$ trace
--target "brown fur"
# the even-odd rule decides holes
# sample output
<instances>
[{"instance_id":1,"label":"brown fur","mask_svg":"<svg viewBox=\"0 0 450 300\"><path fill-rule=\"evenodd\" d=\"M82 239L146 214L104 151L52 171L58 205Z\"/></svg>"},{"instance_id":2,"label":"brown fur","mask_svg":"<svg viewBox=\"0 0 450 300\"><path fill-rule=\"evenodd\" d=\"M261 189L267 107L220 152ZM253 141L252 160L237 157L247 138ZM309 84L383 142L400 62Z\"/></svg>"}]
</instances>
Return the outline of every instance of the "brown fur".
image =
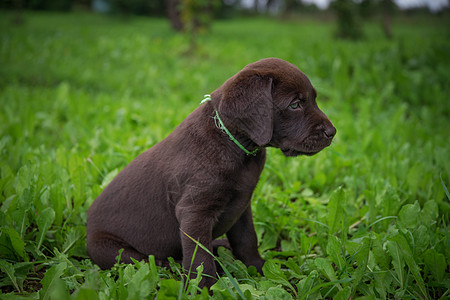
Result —
<instances>
[{"instance_id":1,"label":"brown fur","mask_svg":"<svg viewBox=\"0 0 450 300\"><path fill-rule=\"evenodd\" d=\"M123 247L122 260L130 264L130 257L139 260L146 259L153 254L160 265L167 265L167 257L182 261L184 268L189 269L195 245L183 232L198 240L212 252L215 239L225 234L235 256L248 266L254 265L260 273L264 262L258 253L256 236L253 224L250 200L264 166L267 146L280 148L286 156L313 155L329 145L336 131L332 124L315 103L316 92L308 79L296 66L277 58L267 58L248 65L211 94L212 100L203 104L193 112L166 138L140 155L121 171L94 202L88 211L87 234L87 250L94 263L105 269L112 267L119 250ZM192 271L203 262L205 274L216 276L216 266L211 256L199 248L193 262ZM245 154L224 132L217 128L214 120L215 108L234 137L248 150L261 149L255 156ZM215 280L205 276L200 284L211 286Z\"/></svg>"}]
</instances>

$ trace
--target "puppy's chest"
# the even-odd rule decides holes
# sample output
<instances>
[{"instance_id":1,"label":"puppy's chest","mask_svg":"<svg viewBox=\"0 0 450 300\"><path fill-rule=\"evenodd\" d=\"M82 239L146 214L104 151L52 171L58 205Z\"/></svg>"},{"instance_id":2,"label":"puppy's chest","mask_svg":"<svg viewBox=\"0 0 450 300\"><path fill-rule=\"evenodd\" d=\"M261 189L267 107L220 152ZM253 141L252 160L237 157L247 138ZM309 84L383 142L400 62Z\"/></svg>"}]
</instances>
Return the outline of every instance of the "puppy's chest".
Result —
<instances>
[{"instance_id":1,"label":"puppy's chest","mask_svg":"<svg viewBox=\"0 0 450 300\"><path fill-rule=\"evenodd\" d=\"M194 165L182 173L178 173L169 180L167 188L169 204L179 210L183 210L196 211L202 214L206 214L210 217L216 220L217 225L221 224L226 227L237 219L249 205L252 193L255 188L262 170L261 160L254 160L246 164L241 164L239 168L228 168L230 169L198 166Z\"/></svg>"},{"instance_id":2,"label":"puppy's chest","mask_svg":"<svg viewBox=\"0 0 450 300\"><path fill-rule=\"evenodd\" d=\"M232 183L227 188L221 198L223 202L223 205L217 217L213 230L213 238L216 238L227 232L236 222L250 205L252 194L258 182L260 172L254 168L250 170L243 169L232 177L232 180L228 179L228 183Z\"/></svg>"},{"instance_id":3,"label":"puppy's chest","mask_svg":"<svg viewBox=\"0 0 450 300\"><path fill-rule=\"evenodd\" d=\"M224 198L226 203L221 210L217 212L216 219L213 226L213 238L216 238L227 232L236 222L250 205L252 192L250 191L237 191L233 190L235 191L230 191L229 198Z\"/></svg>"},{"instance_id":4,"label":"puppy's chest","mask_svg":"<svg viewBox=\"0 0 450 300\"><path fill-rule=\"evenodd\" d=\"M255 168L246 168L248 169L244 169L238 174L236 174L235 179L235 185L237 190L244 191L253 191L258 183L261 171Z\"/></svg>"}]
</instances>

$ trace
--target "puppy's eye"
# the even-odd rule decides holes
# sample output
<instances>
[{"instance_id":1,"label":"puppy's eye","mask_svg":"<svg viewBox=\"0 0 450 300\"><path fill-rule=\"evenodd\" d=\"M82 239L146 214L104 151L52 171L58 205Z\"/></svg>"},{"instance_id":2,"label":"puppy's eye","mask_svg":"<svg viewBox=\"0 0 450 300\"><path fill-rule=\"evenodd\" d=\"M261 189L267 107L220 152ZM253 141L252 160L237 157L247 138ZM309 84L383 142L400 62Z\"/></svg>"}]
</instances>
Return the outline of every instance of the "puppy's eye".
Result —
<instances>
[{"instance_id":1,"label":"puppy's eye","mask_svg":"<svg viewBox=\"0 0 450 300\"><path fill-rule=\"evenodd\" d=\"M294 101L289 105L289 108L295 110L300 108L300 101L298 100Z\"/></svg>"}]
</instances>

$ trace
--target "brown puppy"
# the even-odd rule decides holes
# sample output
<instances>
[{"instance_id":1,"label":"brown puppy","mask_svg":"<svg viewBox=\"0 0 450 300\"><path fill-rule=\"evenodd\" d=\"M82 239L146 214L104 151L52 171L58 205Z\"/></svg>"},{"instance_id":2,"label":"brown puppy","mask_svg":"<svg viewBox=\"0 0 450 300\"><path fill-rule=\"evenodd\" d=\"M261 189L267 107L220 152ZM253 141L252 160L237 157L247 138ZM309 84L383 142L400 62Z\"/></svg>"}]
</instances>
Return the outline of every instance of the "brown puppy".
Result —
<instances>
[{"instance_id":1,"label":"brown puppy","mask_svg":"<svg viewBox=\"0 0 450 300\"><path fill-rule=\"evenodd\" d=\"M131 262L130 257L139 260L146 259L153 254L160 265L167 265L167 257L182 261L184 268L189 269L196 244L185 235L191 236L212 251L214 240L225 233L235 256L248 266L254 265L260 273L264 262L258 253L256 236L253 224L250 200L264 166L267 146L278 147L287 156L312 155L329 146L337 130L315 103L316 92L307 77L295 66L281 59L267 58L248 65L211 94L211 98L193 112L165 139L140 155L121 171L94 202L88 211L87 232L87 250L94 263L105 269L112 267L120 249L124 249L121 257L124 262ZM211 256L199 248L194 259L192 270L203 263L204 273L212 276L216 276L216 266ZM216 281L210 277L204 277L200 284L210 286Z\"/></svg>"}]
</instances>

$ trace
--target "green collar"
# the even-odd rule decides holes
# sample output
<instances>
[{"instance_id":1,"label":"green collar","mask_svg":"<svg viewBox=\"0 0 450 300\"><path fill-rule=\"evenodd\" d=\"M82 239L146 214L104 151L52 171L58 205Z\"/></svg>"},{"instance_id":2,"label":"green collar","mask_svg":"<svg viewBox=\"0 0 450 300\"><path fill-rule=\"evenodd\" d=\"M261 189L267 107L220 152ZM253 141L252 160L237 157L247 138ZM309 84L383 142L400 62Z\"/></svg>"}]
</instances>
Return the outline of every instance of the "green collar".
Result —
<instances>
[{"instance_id":1,"label":"green collar","mask_svg":"<svg viewBox=\"0 0 450 300\"><path fill-rule=\"evenodd\" d=\"M215 108L215 116L213 117L215 121L216 127L218 128L227 134L230 139L231 140L241 149L248 155L252 155L255 156L256 154L260 149L258 148L252 151L247 150L231 133L225 126L219 115L218 111ZM212 100L210 94L206 94L200 104L202 104L208 101Z\"/></svg>"}]
</instances>

